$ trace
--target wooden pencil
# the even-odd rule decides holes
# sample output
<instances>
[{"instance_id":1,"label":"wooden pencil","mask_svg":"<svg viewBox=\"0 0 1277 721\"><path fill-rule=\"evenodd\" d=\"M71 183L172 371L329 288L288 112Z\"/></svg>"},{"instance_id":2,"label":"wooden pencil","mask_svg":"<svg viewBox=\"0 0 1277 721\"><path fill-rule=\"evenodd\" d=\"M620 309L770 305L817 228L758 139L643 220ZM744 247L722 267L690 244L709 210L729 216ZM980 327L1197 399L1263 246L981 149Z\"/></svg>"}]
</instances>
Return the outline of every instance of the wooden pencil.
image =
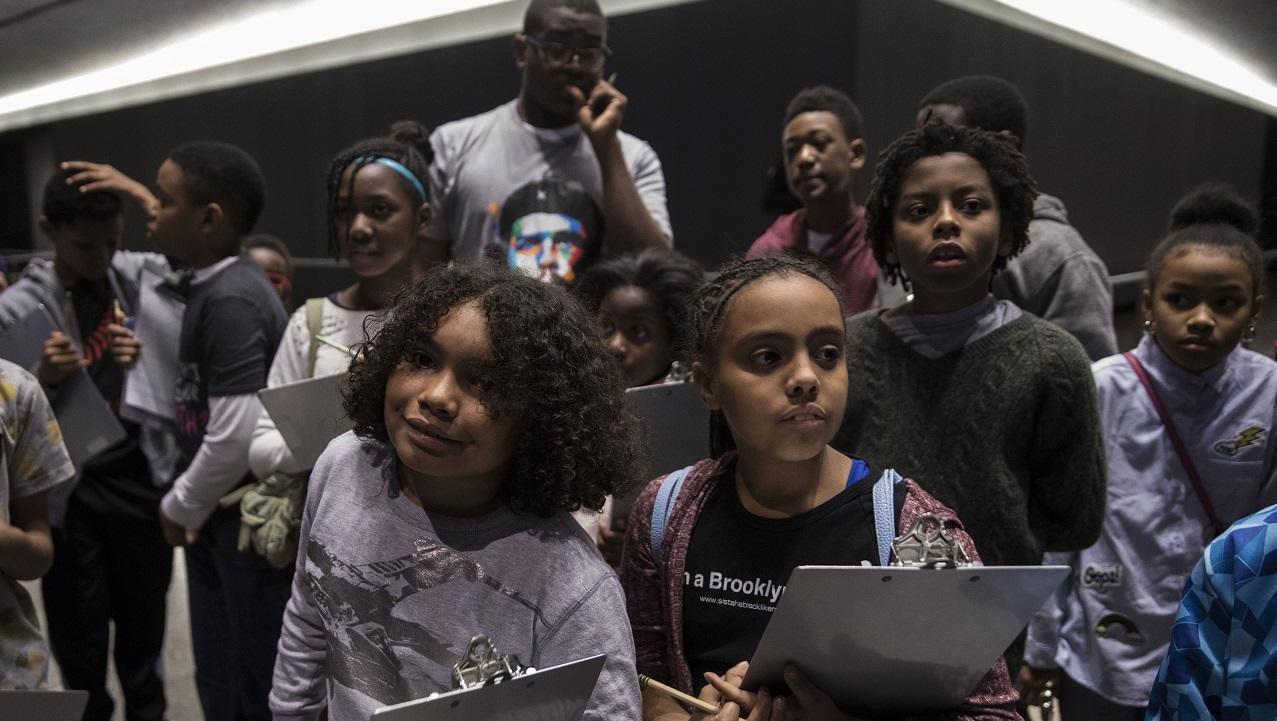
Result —
<instances>
[{"instance_id":1,"label":"wooden pencil","mask_svg":"<svg viewBox=\"0 0 1277 721\"><path fill-rule=\"evenodd\" d=\"M704 712L713 714L719 711L719 707L657 681L648 676L639 674L640 685L649 688L666 695L680 702Z\"/></svg>"}]
</instances>

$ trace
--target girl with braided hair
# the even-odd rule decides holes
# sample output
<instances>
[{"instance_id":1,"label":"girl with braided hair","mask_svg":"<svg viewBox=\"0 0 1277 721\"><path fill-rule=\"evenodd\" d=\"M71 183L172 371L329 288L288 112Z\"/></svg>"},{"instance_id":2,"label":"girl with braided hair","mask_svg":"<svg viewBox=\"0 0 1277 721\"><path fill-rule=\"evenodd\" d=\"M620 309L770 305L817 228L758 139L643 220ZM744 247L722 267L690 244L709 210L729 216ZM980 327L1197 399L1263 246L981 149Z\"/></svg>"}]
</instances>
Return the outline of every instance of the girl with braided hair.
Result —
<instances>
[{"instance_id":1,"label":"girl with braided hair","mask_svg":"<svg viewBox=\"0 0 1277 721\"><path fill-rule=\"evenodd\" d=\"M786 673L788 695L741 691L740 681L792 571L798 566L881 564L872 500L875 483L885 481L901 534L923 513L935 513L968 555L978 556L958 517L912 482L873 461L846 456L828 445L847 410L847 348L842 303L836 285L819 261L784 255L730 262L698 288L691 305L688 342L693 378L714 418L714 456L683 470L661 531L654 534L654 506L669 477L653 480L637 499L629 519L620 575L634 632L638 672L720 705L717 720L856 719L859 709L839 708L796 668ZM959 708L933 714L930 718L1015 719L1014 694L1001 659ZM691 719L674 701L654 693L645 693L644 718Z\"/></svg>"},{"instance_id":2,"label":"girl with braided hair","mask_svg":"<svg viewBox=\"0 0 1277 721\"><path fill-rule=\"evenodd\" d=\"M336 154L330 164L326 180L329 252L348 263L356 278L353 284L325 297L309 299L293 313L275 356L268 377L268 388L346 370L351 355L338 349L363 342L365 330L373 331L381 324L382 312L400 288L414 280L431 212L427 194L427 170L433 157L427 129L412 120L393 123L388 136L365 139ZM251 470L260 479L275 473L297 474L309 470L295 459L271 417L263 410L255 429L249 457Z\"/></svg>"}]
</instances>

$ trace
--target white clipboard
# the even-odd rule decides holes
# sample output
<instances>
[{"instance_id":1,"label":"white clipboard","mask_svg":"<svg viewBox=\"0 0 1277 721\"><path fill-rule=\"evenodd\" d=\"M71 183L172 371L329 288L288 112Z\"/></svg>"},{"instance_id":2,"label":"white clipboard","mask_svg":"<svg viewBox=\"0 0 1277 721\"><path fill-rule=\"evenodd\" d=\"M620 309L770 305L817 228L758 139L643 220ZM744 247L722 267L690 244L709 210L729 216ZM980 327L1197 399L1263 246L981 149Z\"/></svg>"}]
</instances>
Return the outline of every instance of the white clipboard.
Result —
<instances>
[{"instance_id":1,"label":"white clipboard","mask_svg":"<svg viewBox=\"0 0 1277 721\"><path fill-rule=\"evenodd\" d=\"M295 460L305 468L311 469L330 441L354 427L353 421L346 416L339 387L346 373L335 373L294 382L258 391L259 400L276 425Z\"/></svg>"},{"instance_id":2,"label":"white clipboard","mask_svg":"<svg viewBox=\"0 0 1277 721\"><path fill-rule=\"evenodd\" d=\"M65 378L55 392L48 393L50 404L62 433L63 441L71 461L78 471L95 456L124 440L127 434L106 401L83 368ZM47 308L43 304L39 304L0 336L0 356L35 374L42 356L42 345L57 327Z\"/></svg>"},{"instance_id":3,"label":"white clipboard","mask_svg":"<svg viewBox=\"0 0 1277 721\"><path fill-rule=\"evenodd\" d=\"M472 721L480 719L487 721L578 721L583 716L607 657L602 654L518 676L498 684L449 692L418 700L381 708L373 713L371 721Z\"/></svg>"},{"instance_id":4,"label":"white clipboard","mask_svg":"<svg viewBox=\"0 0 1277 721\"><path fill-rule=\"evenodd\" d=\"M82 690L60 691L38 690L0 690L0 719L29 719L43 721L81 721L89 696L88 692Z\"/></svg>"},{"instance_id":5,"label":"white clipboard","mask_svg":"<svg viewBox=\"0 0 1277 721\"><path fill-rule=\"evenodd\" d=\"M896 713L957 708L1070 572L1068 566L970 567L955 568L799 566L793 573L749 665L742 687L784 689L783 666L791 662L844 710L888 710Z\"/></svg>"}]
</instances>

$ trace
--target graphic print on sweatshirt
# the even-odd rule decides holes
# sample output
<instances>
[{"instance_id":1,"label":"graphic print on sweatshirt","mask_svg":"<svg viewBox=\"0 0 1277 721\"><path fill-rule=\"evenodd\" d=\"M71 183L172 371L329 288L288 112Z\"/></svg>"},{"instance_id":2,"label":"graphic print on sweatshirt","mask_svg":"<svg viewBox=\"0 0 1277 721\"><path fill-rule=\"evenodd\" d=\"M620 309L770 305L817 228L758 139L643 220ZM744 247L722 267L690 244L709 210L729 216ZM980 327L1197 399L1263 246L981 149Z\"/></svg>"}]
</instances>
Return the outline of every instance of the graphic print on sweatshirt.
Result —
<instances>
[{"instance_id":1,"label":"graphic print on sweatshirt","mask_svg":"<svg viewBox=\"0 0 1277 721\"><path fill-rule=\"evenodd\" d=\"M435 541L417 540L415 552L391 559L355 565L338 558L325 544L312 538L307 548L307 581L316 607L325 623L328 646L328 672L334 681L387 705L450 690L452 667L461 656L472 635L456 632L458 628L476 629L477 616L498 612L512 616L522 613L528 616L527 629L547 627L540 609L502 581L489 575L480 564ZM455 584L481 584L488 592L476 594L474 589L459 590L444 596L430 591ZM453 598L474 599L478 594L485 600L473 608L439 608ZM446 617L451 622L440 625L439 618Z\"/></svg>"}]
</instances>

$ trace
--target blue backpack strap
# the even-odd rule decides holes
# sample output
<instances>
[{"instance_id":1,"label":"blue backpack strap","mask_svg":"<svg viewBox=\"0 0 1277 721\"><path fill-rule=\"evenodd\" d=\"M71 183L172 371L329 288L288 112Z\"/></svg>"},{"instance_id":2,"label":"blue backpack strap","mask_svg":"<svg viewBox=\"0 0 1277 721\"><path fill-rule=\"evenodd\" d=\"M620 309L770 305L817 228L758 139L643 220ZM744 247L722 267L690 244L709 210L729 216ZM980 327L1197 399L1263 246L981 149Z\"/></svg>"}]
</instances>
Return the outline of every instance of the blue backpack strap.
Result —
<instances>
[{"instance_id":1,"label":"blue backpack strap","mask_svg":"<svg viewBox=\"0 0 1277 721\"><path fill-rule=\"evenodd\" d=\"M665 529L673 508L683 481L694 466L690 465L666 475L662 481L652 509L650 536L650 547L653 558L659 566L662 560L662 546Z\"/></svg>"},{"instance_id":2,"label":"blue backpack strap","mask_svg":"<svg viewBox=\"0 0 1277 721\"><path fill-rule=\"evenodd\" d=\"M875 532L878 548L879 566L887 566L890 560L891 544L896 536L897 519L895 514L894 493L894 486L903 480L901 476L888 467L874 484L872 491L873 497Z\"/></svg>"}]
</instances>

